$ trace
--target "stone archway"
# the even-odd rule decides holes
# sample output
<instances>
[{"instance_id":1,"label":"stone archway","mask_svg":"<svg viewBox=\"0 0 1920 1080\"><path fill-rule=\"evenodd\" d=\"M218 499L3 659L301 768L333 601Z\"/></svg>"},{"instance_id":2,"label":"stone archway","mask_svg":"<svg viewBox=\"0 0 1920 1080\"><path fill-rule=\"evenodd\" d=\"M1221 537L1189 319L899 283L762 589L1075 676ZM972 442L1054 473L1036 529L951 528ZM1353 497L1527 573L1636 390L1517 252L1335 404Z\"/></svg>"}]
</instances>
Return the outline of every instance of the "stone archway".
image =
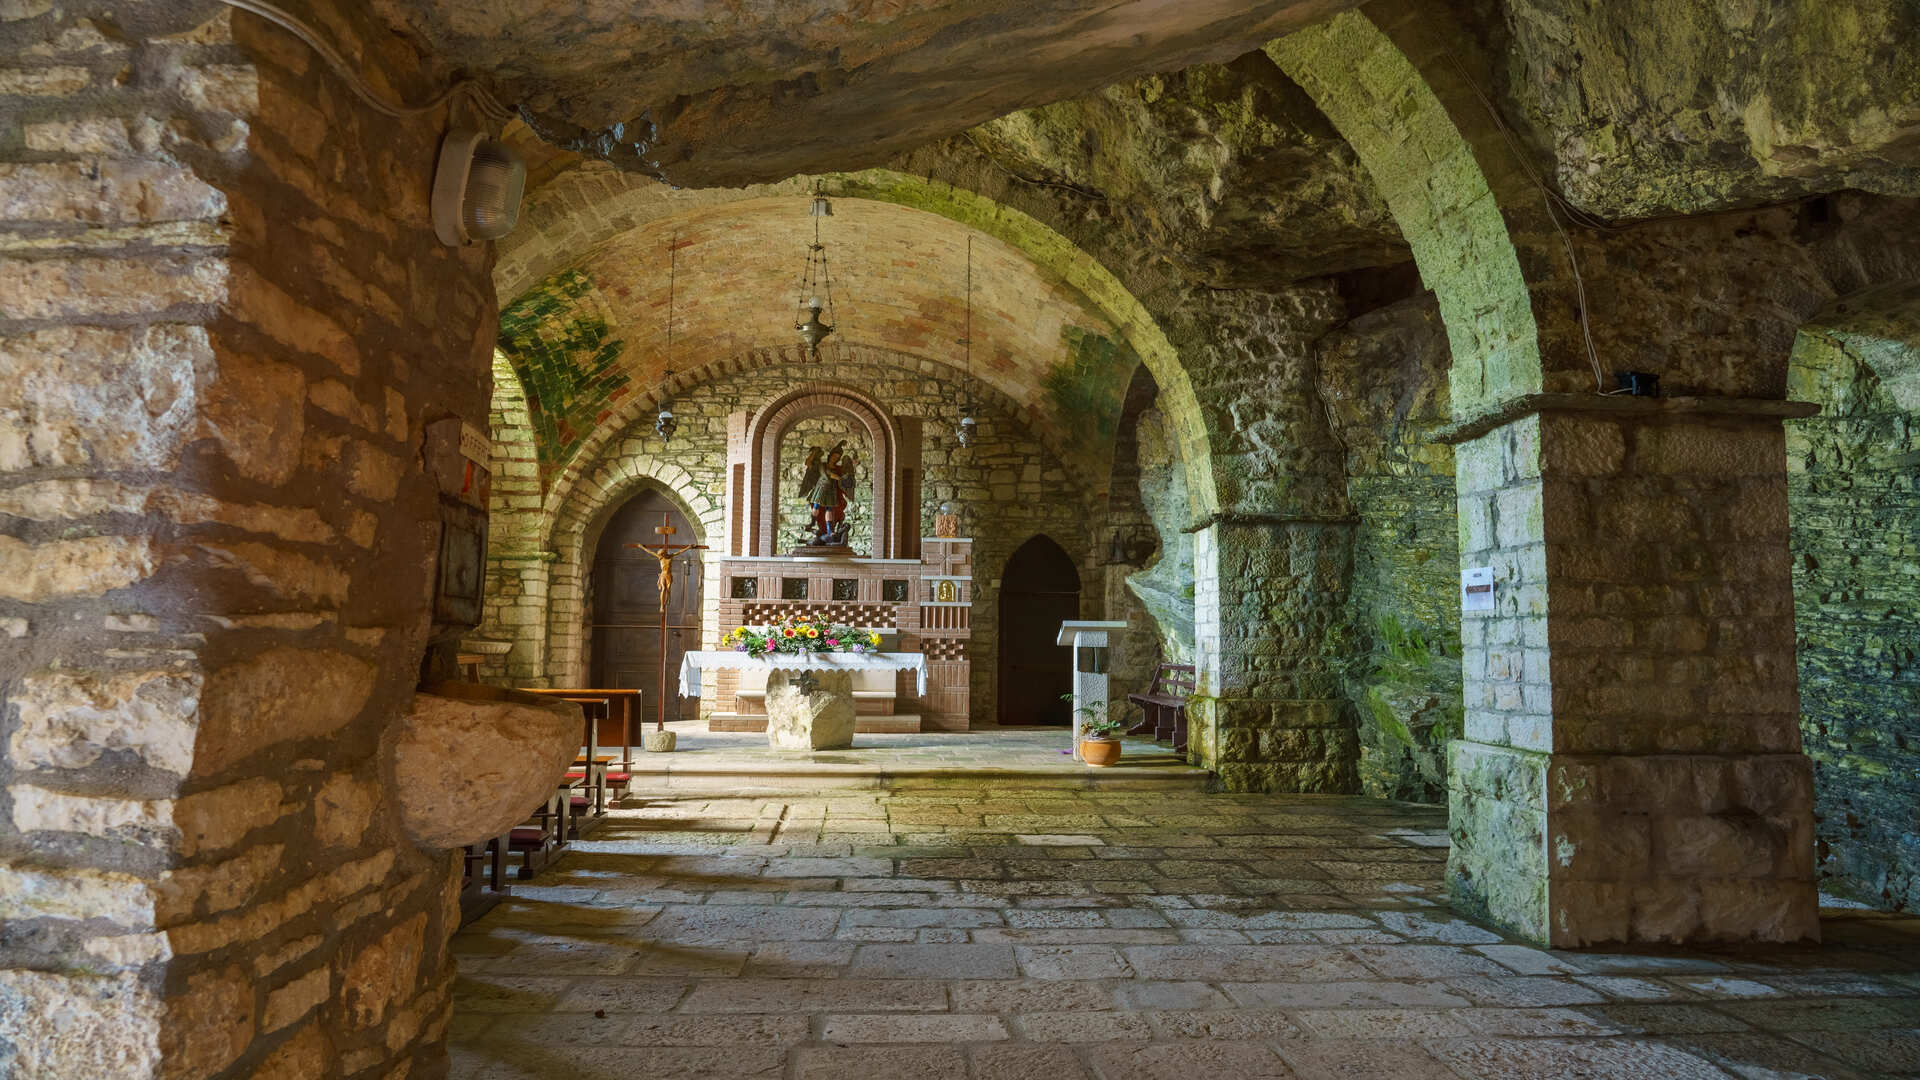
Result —
<instances>
[{"instance_id":1,"label":"stone archway","mask_svg":"<svg viewBox=\"0 0 1920 1080\"><path fill-rule=\"evenodd\" d=\"M1920 534L1920 507L1911 484L1913 461L1920 456L1920 280L1906 280L1864 290L1831 303L1800 330L1790 361L1788 394L1823 407L1820 414L1787 423L1788 521L1793 559L1794 608L1801 736L1811 752L1819 867L1823 889L1893 911L1920 909L1920 870L1911 861L1912 823L1920 804L1920 781L1912 751L1920 736L1920 588L1912 577L1913 537Z\"/></svg>"},{"instance_id":2,"label":"stone archway","mask_svg":"<svg viewBox=\"0 0 1920 1080\"><path fill-rule=\"evenodd\" d=\"M862 464L871 474L872 555L879 558L918 557L919 507L905 505L913 479L904 461L919 462L918 424L896 418L865 394L846 386L823 382L794 387L761 407L749 417L744 416L743 445L729 447L731 495L735 506L745 508L747 517L730 534L729 549L736 555L776 555L780 546L780 456L784 437L798 422L821 415L834 414L850 419L867 437L873 459Z\"/></svg>"},{"instance_id":3,"label":"stone archway","mask_svg":"<svg viewBox=\"0 0 1920 1080\"><path fill-rule=\"evenodd\" d=\"M650 456L639 455L601 464L561 507L546 538L546 549L552 552L548 582L547 622L548 658L545 675L552 685L584 685L589 658L588 641L587 573L594 548L611 514L640 490L650 488L663 492L677 505L695 531L694 543L705 543L724 532L723 511L717 497L699 489L683 468ZM702 625L712 627L717 617L716 583L710 570L703 584Z\"/></svg>"}]
</instances>

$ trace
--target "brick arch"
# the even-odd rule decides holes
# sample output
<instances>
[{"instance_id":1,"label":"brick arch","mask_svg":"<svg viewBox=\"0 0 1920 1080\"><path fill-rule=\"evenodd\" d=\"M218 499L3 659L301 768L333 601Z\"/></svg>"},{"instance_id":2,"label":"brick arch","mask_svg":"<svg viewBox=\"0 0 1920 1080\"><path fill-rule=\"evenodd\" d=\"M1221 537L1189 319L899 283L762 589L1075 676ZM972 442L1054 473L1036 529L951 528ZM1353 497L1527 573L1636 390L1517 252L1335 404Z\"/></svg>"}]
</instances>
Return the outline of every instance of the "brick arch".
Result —
<instances>
[{"instance_id":1,"label":"brick arch","mask_svg":"<svg viewBox=\"0 0 1920 1080\"><path fill-rule=\"evenodd\" d=\"M604 463L573 491L557 512L547 542L552 555L548 581L546 675L553 684L581 686L589 676L587 661L590 638L586 623L591 614L585 608L587 573L592 561L592 552L614 511L643 490L655 490L667 496L681 511L695 532L692 543L705 543L724 532L723 508L676 465L655 459L639 458ZM709 624L718 613L710 574L703 595L703 622Z\"/></svg>"},{"instance_id":2,"label":"brick arch","mask_svg":"<svg viewBox=\"0 0 1920 1080\"><path fill-rule=\"evenodd\" d=\"M660 406L681 392L728 375L802 361L803 349L784 345L755 349L678 373L651 391L624 397L582 442L572 458L547 478L537 534L545 544L560 510L574 490L605 458L609 445L640 425L650 425ZM925 372L936 378L969 381L977 412L998 412L1011 418L1056 459L1076 482L1097 490L1098 478L1088 475L1067 451L1057 430L1040 422L1035 410L989 384L971 379L959 370L929 358L854 341L823 344L821 369L842 379L853 377L849 369L869 362Z\"/></svg>"},{"instance_id":3,"label":"brick arch","mask_svg":"<svg viewBox=\"0 0 1920 1080\"><path fill-rule=\"evenodd\" d=\"M1542 193L1527 179L1459 63L1473 51L1448 33L1431 8L1392 4L1347 13L1268 44L1263 50L1290 79L1301 85L1358 155L1402 230L1425 283L1435 293L1450 340L1450 399L1456 417L1476 413L1523 393L1592 389L1591 368L1568 336L1559 332L1543 342L1542 329L1568 330L1574 302ZM1532 280L1523 269L1516 239L1538 248L1529 264L1543 269ZM1557 304L1550 319L1538 309Z\"/></svg>"},{"instance_id":4,"label":"brick arch","mask_svg":"<svg viewBox=\"0 0 1920 1080\"><path fill-rule=\"evenodd\" d=\"M882 558L906 557L918 551L903 519L906 508L896 505L901 483L902 428L898 421L870 397L851 387L825 381L798 386L762 406L749 420L746 433L747 491L753 493L744 536L731 538L735 554L776 555L779 496L778 454L782 438L799 422L819 415L836 414L850 418L866 430L875 454L871 463L875 556ZM914 526L918 520L918 508L911 508ZM750 540L751 550L738 550Z\"/></svg>"},{"instance_id":5,"label":"brick arch","mask_svg":"<svg viewBox=\"0 0 1920 1080\"><path fill-rule=\"evenodd\" d=\"M1037 266L1074 289L1114 327L1134 353L1148 365L1162 391L1163 410L1177 433L1181 456L1190 473L1189 493L1196 516L1206 516L1219 509L1206 430L1197 398L1176 351L1152 315L1106 266L1041 221L972 191L885 169L833 175L832 183L845 197L871 199L937 215L1011 245ZM798 177L778 183L724 191L673 191L649 179L618 173L602 166L584 166L563 174L530 195L524 215L535 227L521 229L498 245L495 279L498 295L517 297L533 285L639 225L732 202L805 192L818 177ZM1029 421L1036 430L1051 425ZM1015 415L1032 412L1022 406Z\"/></svg>"}]
</instances>

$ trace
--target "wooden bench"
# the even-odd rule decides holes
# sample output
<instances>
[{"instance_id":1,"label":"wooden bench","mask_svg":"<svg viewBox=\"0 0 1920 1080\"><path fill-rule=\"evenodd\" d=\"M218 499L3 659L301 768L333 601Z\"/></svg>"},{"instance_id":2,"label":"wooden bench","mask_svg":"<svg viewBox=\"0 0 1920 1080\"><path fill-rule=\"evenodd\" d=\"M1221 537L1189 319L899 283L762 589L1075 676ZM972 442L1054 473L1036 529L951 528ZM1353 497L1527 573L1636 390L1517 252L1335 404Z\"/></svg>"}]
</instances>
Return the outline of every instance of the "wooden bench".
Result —
<instances>
[{"instance_id":1,"label":"wooden bench","mask_svg":"<svg viewBox=\"0 0 1920 1080\"><path fill-rule=\"evenodd\" d=\"M510 895L512 887L506 882L505 865L510 843L510 834L504 834L464 847L464 869L460 897L461 923L463 927L484 914L502 899Z\"/></svg>"},{"instance_id":2,"label":"wooden bench","mask_svg":"<svg viewBox=\"0 0 1920 1080\"><path fill-rule=\"evenodd\" d=\"M641 703L642 690L629 688L518 687L523 692L581 702L602 702L606 712L595 721L595 725L604 724L619 731L620 745L616 771L627 771L632 765L633 735L644 726ZM611 740L589 732L589 742L611 749L615 744Z\"/></svg>"},{"instance_id":3,"label":"wooden bench","mask_svg":"<svg viewBox=\"0 0 1920 1080\"><path fill-rule=\"evenodd\" d=\"M535 810L522 825L514 827L508 834L508 852L522 856L522 861L516 876L527 881L567 849L571 827L570 819L574 789L568 782L556 786L543 805Z\"/></svg>"},{"instance_id":4,"label":"wooden bench","mask_svg":"<svg viewBox=\"0 0 1920 1080\"><path fill-rule=\"evenodd\" d=\"M1150 689L1145 693L1129 694L1127 700L1143 707L1143 721L1127 731L1129 735L1152 734L1156 741L1171 741L1174 752L1185 753L1188 736L1187 703L1195 688L1194 666L1190 665L1160 664Z\"/></svg>"}]
</instances>

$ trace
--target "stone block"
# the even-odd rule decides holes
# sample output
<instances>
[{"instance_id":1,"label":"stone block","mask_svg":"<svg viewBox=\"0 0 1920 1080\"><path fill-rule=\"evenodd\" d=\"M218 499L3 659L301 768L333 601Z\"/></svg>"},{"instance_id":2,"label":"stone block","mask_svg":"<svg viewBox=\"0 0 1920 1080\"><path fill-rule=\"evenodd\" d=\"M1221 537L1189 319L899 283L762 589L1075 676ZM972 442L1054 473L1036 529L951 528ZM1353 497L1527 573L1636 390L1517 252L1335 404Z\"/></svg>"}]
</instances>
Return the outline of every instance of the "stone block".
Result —
<instances>
[{"instance_id":1,"label":"stone block","mask_svg":"<svg viewBox=\"0 0 1920 1080\"><path fill-rule=\"evenodd\" d=\"M202 973L188 978L183 992L168 998L165 1024L158 1039L164 1066L161 1075L167 1080L214 1075L241 1055L251 1040L255 1021L255 993L246 968L235 966Z\"/></svg>"},{"instance_id":2,"label":"stone block","mask_svg":"<svg viewBox=\"0 0 1920 1080\"><path fill-rule=\"evenodd\" d=\"M1791 838L1791 832L1756 814L1738 813L1662 816L1656 826L1659 873L1677 878L1758 878L1772 875Z\"/></svg>"},{"instance_id":3,"label":"stone block","mask_svg":"<svg viewBox=\"0 0 1920 1080\"><path fill-rule=\"evenodd\" d=\"M1620 424L1612 420L1570 415L1551 417L1541 427L1541 465L1548 475L1582 477L1608 476L1620 471L1625 462L1626 440Z\"/></svg>"},{"instance_id":4,"label":"stone block","mask_svg":"<svg viewBox=\"0 0 1920 1080\"><path fill-rule=\"evenodd\" d=\"M110 754L126 753L148 767L184 777L192 765L196 730L195 715L200 703L201 679L196 675L167 671L125 672L103 675L49 671L25 675L13 702L18 722L10 737L9 751L16 768L83 768Z\"/></svg>"},{"instance_id":5,"label":"stone block","mask_svg":"<svg viewBox=\"0 0 1920 1080\"><path fill-rule=\"evenodd\" d=\"M270 745L331 734L357 716L371 694L377 672L374 666L359 658L329 650L292 648L281 646L229 664L208 675L201 703L199 737L196 745L195 772L213 775Z\"/></svg>"},{"instance_id":6,"label":"stone block","mask_svg":"<svg viewBox=\"0 0 1920 1080\"><path fill-rule=\"evenodd\" d=\"M1585 810L1564 809L1549 814L1549 861L1552 865L1551 876L1556 883L1563 880L1618 881L1645 878L1653 867L1653 828L1647 817L1605 808Z\"/></svg>"},{"instance_id":7,"label":"stone block","mask_svg":"<svg viewBox=\"0 0 1920 1080\"><path fill-rule=\"evenodd\" d=\"M0 970L0 1030L16 1033L34 1031L34 1038L9 1038L9 1066L22 1078L153 1076L161 1071L161 1030L164 1008L160 999L135 976L107 977L22 970Z\"/></svg>"},{"instance_id":8,"label":"stone block","mask_svg":"<svg viewBox=\"0 0 1920 1080\"><path fill-rule=\"evenodd\" d=\"M331 968L321 966L290 982L275 989L268 994L265 1010L260 1022L260 1028L263 1033L277 1031L298 1021L331 997Z\"/></svg>"},{"instance_id":9,"label":"stone block","mask_svg":"<svg viewBox=\"0 0 1920 1080\"><path fill-rule=\"evenodd\" d=\"M83 162L0 164L0 220L99 225L217 219L226 209L226 196L180 165L151 160L106 158Z\"/></svg>"},{"instance_id":10,"label":"stone block","mask_svg":"<svg viewBox=\"0 0 1920 1080\"><path fill-rule=\"evenodd\" d=\"M35 544L8 537L0 537L0 598L38 604L59 598L98 596L146 579L156 567L160 557L150 537L90 536Z\"/></svg>"},{"instance_id":11,"label":"stone block","mask_svg":"<svg viewBox=\"0 0 1920 1080\"><path fill-rule=\"evenodd\" d=\"M396 787L387 794L398 804L401 822L414 842L429 849L450 849L498 835L521 820L552 791L583 745L584 723L579 705L475 684L440 683L414 695L408 710L389 732L384 749Z\"/></svg>"},{"instance_id":12,"label":"stone block","mask_svg":"<svg viewBox=\"0 0 1920 1080\"><path fill-rule=\"evenodd\" d=\"M358 1029L373 1027L383 1021L394 1006L411 998L416 987L424 951L425 914L420 914L399 924L375 941L352 954L342 967L340 1000L348 1027Z\"/></svg>"},{"instance_id":13,"label":"stone block","mask_svg":"<svg viewBox=\"0 0 1920 1080\"><path fill-rule=\"evenodd\" d=\"M1783 433L1777 423L1717 426L1700 423L1643 423L1634 430L1635 467L1648 473L1692 475L1725 478L1780 472L1784 467Z\"/></svg>"},{"instance_id":14,"label":"stone block","mask_svg":"<svg viewBox=\"0 0 1920 1080\"><path fill-rule=\"evenodd\" d=\"M767 733L770 746L777 750L807 751L850 747L853 743L855 716L851 688L851 675L845 672L810 672L812 688L802 687L799 674L776 670L769 673L766 687Z\"/></svg>"},{"instance_id":15,"label":"stone block","mask_svg":"<svg viewBox=\"0 0 1920 1080\"><path fill-rule=\"evenodd\" d=\"M1706 940L1787 942L1820 940L1818 889L1811 879L1778 879L1774 880L1705 882L1700 887L1700 910L1703 936Z\"/></svg>"}]
</instances>

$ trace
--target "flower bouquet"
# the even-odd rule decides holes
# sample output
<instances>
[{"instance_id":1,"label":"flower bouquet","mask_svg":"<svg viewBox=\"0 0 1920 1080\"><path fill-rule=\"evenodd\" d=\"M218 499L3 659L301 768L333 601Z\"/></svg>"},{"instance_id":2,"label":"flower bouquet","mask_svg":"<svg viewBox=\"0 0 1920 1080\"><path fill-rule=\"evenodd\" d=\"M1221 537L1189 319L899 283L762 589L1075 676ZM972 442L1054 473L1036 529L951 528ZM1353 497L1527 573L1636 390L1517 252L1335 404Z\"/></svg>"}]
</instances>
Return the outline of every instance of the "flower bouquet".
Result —
<instances>
[{"instance_id":1,"label":"flower bouquet","mask_svg":"<svg viewBox=\"0 0 1920 1080\"><path fill-rule=\"evenodd\" d=\"M776 654L805 654L831 652L869 653L878 651L882 639L879 633L812 619L801 615L793 615L775 625L758 630L742 626L724 636L721 642L722 647L756 656Z\"/></svg>"}]
</instances>

